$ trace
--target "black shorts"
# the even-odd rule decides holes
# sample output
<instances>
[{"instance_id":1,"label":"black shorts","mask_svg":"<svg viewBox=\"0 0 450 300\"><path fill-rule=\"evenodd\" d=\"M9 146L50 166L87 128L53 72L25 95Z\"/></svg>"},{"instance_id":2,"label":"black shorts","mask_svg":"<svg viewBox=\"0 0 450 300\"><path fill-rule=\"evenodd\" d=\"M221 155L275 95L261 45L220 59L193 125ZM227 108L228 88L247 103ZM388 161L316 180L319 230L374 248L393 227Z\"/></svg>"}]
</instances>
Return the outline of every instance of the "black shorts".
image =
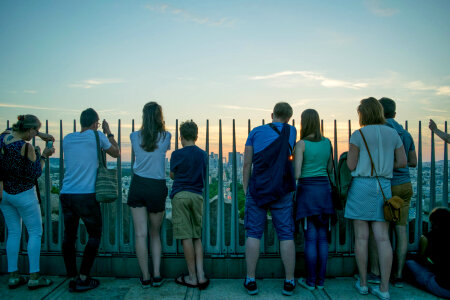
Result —
<instances>
[{"instance_id":1,"label":"black shorts","mask_svg":"<svg viewBox=\"0 0 450 300\"><path fill-rule=\"evenodd\" d=\"M131 207L146 207L149 213L154 213L163 212L165 208L166 199L168 194L168 190L166 184L166 180L146 178L134 174L130 185L127 204Z\"/></svg>"}]
</instances>

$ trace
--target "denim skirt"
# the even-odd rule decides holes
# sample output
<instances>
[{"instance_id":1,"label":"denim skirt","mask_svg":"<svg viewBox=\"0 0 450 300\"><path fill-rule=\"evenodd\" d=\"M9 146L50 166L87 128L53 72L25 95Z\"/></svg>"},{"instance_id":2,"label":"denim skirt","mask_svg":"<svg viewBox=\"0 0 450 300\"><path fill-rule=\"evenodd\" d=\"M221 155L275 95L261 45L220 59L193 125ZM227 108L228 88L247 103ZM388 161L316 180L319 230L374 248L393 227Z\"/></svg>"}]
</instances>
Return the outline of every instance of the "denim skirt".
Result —
<instances>
[{"instance_id":1,"label":"denim skirt","mask_svg":"<svg viewBox=\"0 0 450 300\"><path fill-rule=\"evenodd\" d=\"M331 188L328 177L324 176L318 177L311 177L299 178L297 186L295 217L296 221L311 216L333 215L335 212L332 201Z\"/></svg>"}]
</instances>

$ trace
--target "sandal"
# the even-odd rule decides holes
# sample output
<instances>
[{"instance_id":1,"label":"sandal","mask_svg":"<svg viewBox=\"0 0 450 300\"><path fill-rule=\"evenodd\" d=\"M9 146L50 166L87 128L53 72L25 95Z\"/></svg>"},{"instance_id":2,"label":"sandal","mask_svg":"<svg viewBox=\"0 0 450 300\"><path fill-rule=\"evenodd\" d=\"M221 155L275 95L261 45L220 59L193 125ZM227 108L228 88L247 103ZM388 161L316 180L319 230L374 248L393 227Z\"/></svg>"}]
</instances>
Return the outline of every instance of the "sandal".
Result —
<instances>
[{"instance_id":1,"label":"sandal","mask_svg":"<svg viewBox=\"0 0 450 300\"><path fill-rule=\"evenodd\" d=\"M10 273L10 276L8 282L8 288L11 289L15 289L22 285L27 283L27 279L24 277L18 274L17 270L16 272L14 272Z\"/></svg>"},{"instance_id":2,"label":"sandal","mask_svg":"<svg viewBox=\"0 0 450 300\"><path fill-rule=\"evenodd\" d=\"M53 283L52 280L51 280L39 275L40 274L32 273L28 282L28 289L33 290L43 287L47 287L51 285Z\"/></svg>"},{"instance_id":3,"label":"sandal","mask_svg":"<svg viewBox=\"0 0 450 300\"><path fill-rule=\"evenodd\" d=\"M189 283L185 281L185 276L188 276L184 274L182 274L175 279L175 283L180 285L192 288L197 288L198 286L199 285L194 285Z\"/></svg>"},{"instance_id":4,"label":"sandal","mask_svg":"<svg viewBox=\"0 0 450 300\"><path fill-rule=\"evenodd\" d=\"M198 283L198 288L199 290L203 290L207 288L209 286L210 282L209 278L205 277L206 281L201 283Z\"/></svg>"}]
</instances>

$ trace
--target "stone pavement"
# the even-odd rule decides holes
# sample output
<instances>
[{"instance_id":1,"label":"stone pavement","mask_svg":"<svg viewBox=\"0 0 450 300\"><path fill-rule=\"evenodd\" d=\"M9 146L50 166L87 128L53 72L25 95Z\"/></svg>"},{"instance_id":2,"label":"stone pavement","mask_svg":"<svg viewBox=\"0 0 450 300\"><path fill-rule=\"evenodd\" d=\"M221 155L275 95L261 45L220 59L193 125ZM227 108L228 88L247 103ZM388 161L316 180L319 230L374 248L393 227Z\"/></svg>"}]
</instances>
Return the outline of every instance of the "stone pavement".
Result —
<instances>
[{"instance_id":1,"label":"stone pavement","mask_svg":"<svg viewBox=\"0 0 450 300\"><path fill-rule=\"evenodd\" d=\"M17 300L22 299L26 300L43 299L116 299L165 299L169 300L182 299L188 300L211 299L215 300L268 299L290 299L281 294L283 281L279 279L271 279L257 280L259 291L259 295L249 297L243 287L243 279L212 279L209 288L201 292L197 289L188 288L177 285L173 280L166 280L162 286L158 288L142 289L137 278L116 278L104 277L100 278L101 284L99 288L81 294L68 292L68 281L62 277L50 277L54 282L52 286L30 292L25 285L15 290L8 290L7 285L8 276L3 274L0 278L0 300L7 300L12 299ZM327 279L325 283L325 290L311 292L298 286L291 299L317 300L344 299L358 300L373 300L377 299L372 295L363 296L358 294L353 287L355 280L349 277L338 277L340 278ZM392 300L400 299L413 300L440 299L406 284L404 288L391 287L390 291Z\"/></svg>"}]
</instances>

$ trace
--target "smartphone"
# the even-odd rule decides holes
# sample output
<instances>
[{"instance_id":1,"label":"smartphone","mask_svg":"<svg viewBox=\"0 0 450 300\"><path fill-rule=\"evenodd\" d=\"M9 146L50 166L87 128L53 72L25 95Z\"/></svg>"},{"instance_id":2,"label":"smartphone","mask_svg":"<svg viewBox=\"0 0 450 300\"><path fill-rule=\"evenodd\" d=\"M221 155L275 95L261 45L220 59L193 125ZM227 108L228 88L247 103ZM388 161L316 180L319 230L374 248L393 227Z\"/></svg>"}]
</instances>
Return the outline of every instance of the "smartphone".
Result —
<instances>
[{"instance_id":1,"label":"smartphone","mask_svg":"<svg viewBox=\"0 0 450 300\"><path fill-rule=\"evenodd\" d=\"M53 141L48 141L46 144L46 148L47 148L51 149L53 146Z\"/></svg>"}]
</instances>

